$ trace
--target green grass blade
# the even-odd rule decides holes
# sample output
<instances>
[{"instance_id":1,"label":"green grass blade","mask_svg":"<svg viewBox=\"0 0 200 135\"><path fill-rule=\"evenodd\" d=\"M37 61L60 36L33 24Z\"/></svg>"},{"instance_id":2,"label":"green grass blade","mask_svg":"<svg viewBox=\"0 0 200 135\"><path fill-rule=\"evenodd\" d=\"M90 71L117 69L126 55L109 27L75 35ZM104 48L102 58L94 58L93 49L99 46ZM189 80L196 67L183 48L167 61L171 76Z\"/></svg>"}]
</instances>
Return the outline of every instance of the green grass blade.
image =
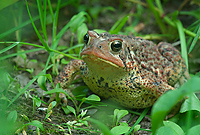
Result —
<instances>
[{"instance_id":1,"label":"green grass blade","mask_svg":"<svg viewBox=\"0 0 200 135\"><path fill-rule=\"evenodd\" d=\"M52 18L54 18L53 11L52 7L51 2L52 1L48 0L48 5L51 16L52 20L52 23L54 19Z\"/></svg>"},{"instance_id":2,"label":"green grass blade","mask_svg":"<svg viewBox=\"0 0 200 135\"><path fill-rule=\"evenodd\" d=\"M30 85L35 82L37 78L43 74L44 74L44 70L47 70L51 68L52 66L53 65L49 65L47 68L47 69L42 70L41 72L30 81L29 82L18 94L14 97L7 107L8 107L14 102L15 102L16 99L27 90Z\"/></svg>"},{"instance_id":3,"label":"green grass blade","mask_svg":"<svg viewBox=\"0 0 200 135\"><path fill-rule=\"evenodd\" d=\"M31 23L31 20L28 20L23 23L5 32L1 34L0 35L0 39L18 30L22 28ZM32 19L33 22L39 19L39 16L37 16Z\"/></svg>"},{"instance_id":4,"label":"green grass blade","mask_svg":"<svg viewBox=\"0 0 200 135\"><path fill-rule=\"evenodd\" d=\"M144 109L144 110L137 120L129 131L129 132L125 134L127 135L131 134L131 133L134 129L134 127L140 123L149 110L151 108L148 108Z\"/></svg>"},{"instance_id":5,"label":"green grass blade","mask_svg":"<svg viewBox=\"0 0 200 135\"><path fill-rule=\"evenodd\" d=\"M166 33L166 28L164 23L163 22L161 17L157 11L156 8L153 3L155 1L150 0L146 0L149 8L153 13L157 23L158 23L160 29L163 34Z\"/></svg>"},{"instance_id":6,"label":"green grass blade","mask_svg":"<svg viewBox=\"0 0 200 135\"><path fill-rule=\"evenodd\" d=\"M39 13L41 26L44 37L46 41L47 41L47 37L46 26L46 0L43 0L43 2L41 0L37 0L37 4ZM43 10L44 7L44 12ZM41 4L43 3L43 5ZM45 42L47 43L49 42Z\"/></svg>"},{"instance_id":7,"label":"green grass blade","mask_svg":"<svg viewBox=\"0 0 200 135\"><path fill-rule=\"evenodd\" d=\"M193 49L200 35L200 24L196 35L194 39L193 40L193 41L189 49L189 53L188 51L189 54Z\"/></svg>"},{"instance_id":8,"label":"green grass blade","mask_svg":"<svg viewBox=\"0 0 200 135\"><path fill-rule=\"evenodd\" d=\"M61 0L59 0L57 4L56 12L55 13L55 17L53 19L53 27L52 40L51 49L56 49L57 45L56 43L55 45L56 40L57 28L58 17L60 4ZM48 66L50 61L54 54L54 52L50 52L50 54L47 60L45 67L47 67ZM54 64L54 61L53 62Z\"/></svg>"},{"instance_id":9,"label":"green grass blade","mask_svg":"<svg viewBox=\"0 0 200 135\"><path fill-rule=\"evenodd\" d=\"M164 18L162 18L166 21L165 22L174 27L176 27L176 25L168 16L164 16ZM184 32L188 35L194 37L197 35L195 33L187 29L183 28ZM198 39L200 40L200 36Z\"/></svg>"},{"instance_id":10,"label":"green grass blade","mask_svg":"<svg viewBox=\"0 0 200 135\"><path fill-rule=\"evenodd\" d=\"M187 68L189 68L188 65L188 61L187 48L185 36L184 30L182 24L179 20L175 21L175 23L176 23L179 34L180 39L181 43L181 54L186 63Z\"/></svg>"},{"instance_id":11,"label":"green grass blade","mask_svg":"<svg viewBox=\"0 0 200 135\"><path fill-rule=\"evenodd\" d=\"M45 48L48 52L50 52L50 48L49 47L45 42L37 29L32 19L32 17L30 13L30 11L28 5L27 0L25 0L27 8L28 13L33 27L38 37Z\"/></svg>"},{"instance_id":12,"label":"green grass blade","mask_svg":"<svg viewBox=\"0 0 200 135\"><path fill-rule=\"evenodd\" d=\"M112 27L109 32L111 34L116 34L120 31L127 21L129 17L130 16L126 16L122 18L115 23Z\"/></svg>"},{"instance_id":13,"label":"green grass blade","mask_svg":"<svg viewBox=\"0 0 200 135\"><path fill-rule=\"evenodd\" d=\"M164 13L161 2L160 0L155 0L155 1L160 13L160 15Z\"/></svg>"},{"instance_id":14,"label":"green grass blade","mask_svg":"<svg viewBox=\"0 0 200 135\"><path fill-rule=\"evenodd\" d=\"M0 49L0 54L5 52L11 49L20 43L18 42L13 43L12 45L10 45L7 47L1 50Z\"/></svg>"},{"instance_id":15,"label":"green grass blade","mask_svg":"<svg viewBox=\"0 0 200 135\"><path fill-rule=\"evenodd\" d=\"M29 50L21 52L14 53L0 57L0 60L2 60L16 56L27 53L39 51L43 50L45 50L41 48L37 48L35 49Z\"/></svg>"},{"instance_id":16,"label":"green grass blade","mask_svg":"<svg viewBox=\"0 0 200 135\"><path fill-rule=\"evenodd\" d=\"M56 43L55 45L56 41L57 27L58 19L60 4L61 0L59 0L57 4L57 6L54 19L53 22L53 28L52 41L52 47L50 48L54 49L58 46L57 45Z\"/></svg>"},{"instance_id":17,"label":"green grass blade","mask_svg":"<svg viewBox=\"0 0 200 135\"><path fill-rule=\"evenodd\" d=\"M28 50L23 52L17 53L12 54L1 57L0 56L0 60L1 60L15 56L22 54L27 53L38 51L46 49L44 47L44 46L34 44L30 43L22 42L0 42L0 45L2 43L6 44L4 43L8 43L11 44L9 43L15 44L15 43L28 45L36 47L39 47L36 49ZM74 59L80 59L69 54L64 54L66 53L62 52L52 49L49 50L51 51L59 54L63 54L61 55ZM74 48L78 47L80 46L76 46Z\"/></svg>"}]
</instances>

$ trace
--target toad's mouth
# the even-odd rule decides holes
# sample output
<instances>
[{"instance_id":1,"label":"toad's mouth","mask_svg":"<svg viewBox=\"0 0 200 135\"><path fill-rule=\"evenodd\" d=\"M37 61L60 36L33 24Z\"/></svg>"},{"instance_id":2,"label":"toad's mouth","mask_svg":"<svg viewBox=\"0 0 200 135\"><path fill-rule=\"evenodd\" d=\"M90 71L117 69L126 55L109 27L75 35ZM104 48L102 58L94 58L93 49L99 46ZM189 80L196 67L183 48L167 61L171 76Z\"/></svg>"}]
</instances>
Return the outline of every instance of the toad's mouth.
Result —
<instances>
[{"instance_id":1,"label":"toad's mouth","mask_svg":"<svg viewBox=\"0 0 200 135\"><path fill-rule=\"evenodd\" d=\"M85 54L80 57L87 63L88 62L91 64L95 63L99 65L100 66L104 65L102 64L105 63L117 68L122 68L122 67L116 64L112 61L109 61L105 59L97 57L93 55L87 55Z\"/></svg>"}]
</instances>

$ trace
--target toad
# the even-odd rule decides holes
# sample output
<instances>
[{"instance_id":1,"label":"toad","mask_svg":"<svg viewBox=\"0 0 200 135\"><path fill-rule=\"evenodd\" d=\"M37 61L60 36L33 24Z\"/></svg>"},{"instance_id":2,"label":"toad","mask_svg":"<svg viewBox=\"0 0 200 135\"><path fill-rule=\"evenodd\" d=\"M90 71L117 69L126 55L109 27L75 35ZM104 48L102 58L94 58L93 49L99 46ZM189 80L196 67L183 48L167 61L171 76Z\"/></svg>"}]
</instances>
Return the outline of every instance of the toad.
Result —
<instances>
[{"instance_id":1,"label":"toad","mask_svg":"<svg viewBox=\"0 0 200 135\"><path fill-rule=\"evenodd\" d=\"M123 106L130 108L145 108L153 105L158 98L168 90L173 90L181 85L187 81L190 77L185 63L178 50L170 44L165 42L161 42L157 45L151 41L143 39L139 37L128 36L124 35L111 35L107 33L98 34L97 32L93 31L88 31L84 38L85 44L80 54L82 60L71 60L64 68L55 80L55 84L60 83L62 88L67 88L73 80L76 75L80 75L83 79L83 80L90 89L91 91L104 98L108 98L113 100L117 102Z\"/></svg>"}]
</instances>

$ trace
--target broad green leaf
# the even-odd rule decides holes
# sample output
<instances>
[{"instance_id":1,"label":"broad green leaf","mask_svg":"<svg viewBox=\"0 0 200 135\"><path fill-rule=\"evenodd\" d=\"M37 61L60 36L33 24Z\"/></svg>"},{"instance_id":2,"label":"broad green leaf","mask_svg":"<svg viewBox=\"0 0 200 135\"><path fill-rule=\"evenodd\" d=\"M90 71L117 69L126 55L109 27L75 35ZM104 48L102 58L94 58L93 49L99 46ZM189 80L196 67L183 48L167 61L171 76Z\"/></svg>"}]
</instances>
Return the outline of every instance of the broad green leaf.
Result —
<instances>
[{"instance_id":1,"label":"broad green leaf","mask_svg":"<svg viewBox=\"0 0 200 135\"><path fill-rule=\"evenodd\" d=\"M54 84L51 74L44 74L46 75L42 75L44 76L49 79L49 80L54 87Z\"/></svg>"},{"instance_id":2,"label":"broad green leaf","mask_svg":"<svg viewBox=\"0 0 200 135\"><path fill-rule=\"evenodd\" d=\"M173 131L174 129L174 132L178 135L184 135L184 131L182 130L180 126L173 122L169 121L163 121L163 123L164 125L170 127Z\"/></svg>"},{"instance_id":3,"label":"broad green leaf","mask_svg":"<svg viewBox=\"0 0 200 135\"><path fill-rule=\"evenodd\" d=\"M187 135L200 135L200 125L197 125L193 127L188 130Z\"/></svg>"},{"instance_id":4,"label":"broad green leaf","mask_svg":"<svg viewBox=\"0 0 200 135\"><path fill-rule=\"evenodd\" d=\"M7 119L9 122L15 123L17 119L17 111L15 110L13 111L12 111L8 114Z\"/></svg>"},{"instance_id":5,"label":"broad green leaf","mask_svg":"<svg viewBox=\"0 0 200 135\"><path fill-rule=\"evenodd\" d=\"M88 29L86 24L84 23L82 23L78 28L77 33L77 37L79 45L81 43L82 43L84 35L87 33Z\"/></svg>"},{"instance_id":6,"label":"broad green leaf","mask_svg":"<svg viewBox=\"0 0 200 135\"><path fill-rule=\"evenodd\" d=\"M129 113L127 110L119 110L117 114L117 120L116 125L118 123L120 119Z\"/></svg>"},{"instance_id":7,"label":"broad green leaf","mask_svg":"<svg viewBox=\"0 0 200 135\"><path fill-rule=\"evenodd\" d=\"M67 93L61 88L56 88L45 92L44 94L52 94L57 92L62 93Z\"/></svg>"},{"instance_id":8,"label":"broad green leaf","mask_svg":"<svg viewBox=\"0 0 200 135\"><path fill-rule=\"evenodd\" d=\"M161 124L167 114L184 96L186 96L191 93L195 92L200 91L199 83L200 81L200 77L194 76L193 76L189 81L177 89L172 91L169 91L160 97L153 106L152 111L152 131L154 134L156 130Z\"/></svg>"},{"instance_id":9,"label":"broad green leaf","mask_svg":"<svg viewBox=\"0 0 200 135\"><path fill-rule=\"evenodd\" d=\"M50 104L52 110L54 106L55 107L57 103L56 101L52 101Z\"/></svg>"},{"instance_id":10,"label":"broad green leaf","mask_svg":"<svg viewBox=\"0 0 200 135\"><path fill-rule=\"evenodd\" d=\"M39 128L43 131L44 129L43 130L43 125L40 121L36 120L31 121L30 123L24 124L26 125L30 125L35 126Z\"/></svg>"},{"instance_id":11,"label":"broad green leaf","mask_svg":"<svg viewBox=\"0 0 200 135\"><path fill-rule=\"evenodd\" d=\"M119 125L121 126L116 126L111 129L111 133L115 135L120 135L125 133L129 131L130 127L128 126L123 126Z\"/></svg>"},{"instance_id":12,"label":"broad green leaf","mask_svg":"<svg viewBox=\"0 0 200 135\"><path fill-rule=\"evenodd\" d=\"M3 70L0 70L0 77L1 75L0 82L0 92L2 92L6 89L7 89L10 83L11 82L9 73Z\"/></svg>"},{"instance_id":13,"label":"broad green leaf","mask_svg":"<svg viewBox=\"0 0 200 135\"><path fill-rule=\"evenodd\" d=\"M66 107L66 106L62 106L62 108L65 114L68 114L72 112Z\"/></svg>"},{"instance_id":14,"label":"broad green leaf","mask_svg":"<svg viewBox=\"0 0 200 135\"><path fill-rule=\"evenodd\" d=\"M77 96L77 98L81 99L85 97L86 97L87 93L89 89L88 86L79 86L75 88L75 90L74 88L72 92L74 96Z\"/></svg>"},{"instance_id":15,"label":"broad green leaf","mask_svg":"<svg viewBox=\"0 0 200 135\"><path fill-rule=\"evenodd\" d=\"M139 124L134 127L134 132L138 131L140 129L141 125L140 126Z\"/></svg>"},{"instance_id":16,"label":"broad green leaf","mask_svg":"<svg viewBox=\"0 0 200 135\"><path fill-rule=\"evenodd\" d=\"M167 126L162 126L164 127L160 127L156 132L156 135L177 135L179 134L175 134L177 133L171 128Z\"/></svg>"},{"instance_id":17,"label":"broad green leaf","mask_svg":"<svg viewBox=\"0 0 200 135\"><path fill-rule=\"evenodd\" d=\"M85 120L80 122L82 123L88 127L89 127L88 124L89 123Z\"/></svg>"},{"instance_id":18,"label":"broad green leaf","mask_svg":"<svg viewBox=\"0 0 200 135\"><path fill-rule=\"evenodd\" d=\"M119 111L119 109L115 109L114 112L113 121L113 125L115 123L116 124L117 119L117 115Z\"/></svg>"},{"instance_id":19,"label":"broad green leaf","mask_svg":"<svg viewBox=\"0 0 200 135\"><path fill-rule=\"evenodd\" d=\"M46 87L46 78L47 80L46 76L42 76L44 75L40 76L39 76L37 80L37 82L39 86L42 90L48 91Z\"/></svg>"},{"instance_id":20,"label":"broad green leaf","mask_svg":"<svg viewBox=\"0 0 200 135\"><path fill-rule=\"evenodd\" d=\"M86 98L85 99L89 101L100 101L101 100L100 97L94 94L91 95Z\"/></svg>"},{"instance_id":21,"label":"broad green leaf","mask_svg":"<svg viewBox=\"0 0 200 135\"><path fill-rule=\"evenodd\" d=\"M35 103L37 106L38 107L40 107L41 103L41 100L34 97L33 98L33 99Z\"/></svg>"},{"instance_id":22,"label":"broad green leaf","mask_svg":"<svg viewBox=\"0 0 200 135\"><path fill-rule=\"evenodd\" d=\"M115 135L113 134L112 134L107 126L103 123L97 120L91 118L87 118L87 122L88 121L97 125L98 127L104 135Z\"/></svg>"},{"instance_id":23,"label":"broad green leaf","mask_svg":"<svg viewBox=\"0 0 200 135\"><path fill-rule=\"evenodd\" d=\"M87 15L87 13L82 11L83 12L81 12L78 14L73 16L70 21L69 24L70 22L70 30L73 32L71 33L75 33L75 32L78 28L86 19L85 15Z\"/></svg>"},{"instance_id":24,"label":"broad green leaf","mask_svg":"<svg viewBox=\"0 0 200 135\"><path fill-rule=\"evenodd\" d=\"M74 108L70 106L67 106L67 107L76 117L76 112Z\"/></svg>"},{"instance_id":25,"label":"broad green leaf","mask_svg":"<svg viewBox=\"0 0 200 135\"><path fill-rule=\"evenodd\" d=\"M191 93L187 99L186 99L181 107L180 112L183 113L190 110L195 110L199 112L200 112L200 101L199 100L194 93L192 95Z\"/></svg>"}]
</instances>

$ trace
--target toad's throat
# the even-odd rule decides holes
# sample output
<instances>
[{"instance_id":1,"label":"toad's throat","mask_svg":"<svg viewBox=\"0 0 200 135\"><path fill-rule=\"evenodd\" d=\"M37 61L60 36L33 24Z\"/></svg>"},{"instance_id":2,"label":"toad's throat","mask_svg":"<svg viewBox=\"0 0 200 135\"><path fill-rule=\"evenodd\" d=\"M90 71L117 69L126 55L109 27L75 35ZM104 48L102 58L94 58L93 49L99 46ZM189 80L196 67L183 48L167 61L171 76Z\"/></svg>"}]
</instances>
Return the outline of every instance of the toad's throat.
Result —
<instances>
[{"instance_id":1,"label":"toad's throat","mask_svg":"<svg viewBox=\"0 0 200 135\"><path fill-rule=\"evenodd\" d=\"M97 57L93 55L82 55L81 59L82 58L87 64L87 61L99 63L99 64L105 63L117 68L123 68L114 63L110 61L106 60L102 58ZM98 65L100 66L102 65Z\"/></svg>"}]
</instances>

